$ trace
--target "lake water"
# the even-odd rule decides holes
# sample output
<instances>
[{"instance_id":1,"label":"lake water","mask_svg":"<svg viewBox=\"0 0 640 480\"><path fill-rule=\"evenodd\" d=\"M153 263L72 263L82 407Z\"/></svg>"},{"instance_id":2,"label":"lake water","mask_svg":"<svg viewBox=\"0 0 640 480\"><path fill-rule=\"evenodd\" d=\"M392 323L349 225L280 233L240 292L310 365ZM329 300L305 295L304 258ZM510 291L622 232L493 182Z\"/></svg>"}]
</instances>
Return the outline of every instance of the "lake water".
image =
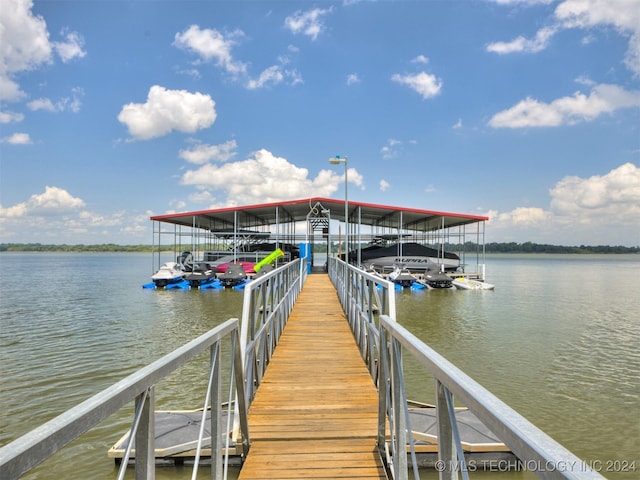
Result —
<instances>
[{"instance_id":1,"label":"lake water","mask_svg":"<svg viewBox=\"0 0 640 480\"><path fill-rule=\"evenodd\" d=\"M486 280L496 285L495 291L402 291L397 296L398 320L412 332L563 445L613 480L640 478L640 255L489 255ZM151 254L4 254L0 254L0 368L0 446L5 444L228 319L241 316L242 292L230 290L184 291L160 291L141 289L151 273ZM129 427L131 409L126 407L24 477L113 479L117 476L114 463L106 457L107 450ZM158 410L199 408L203 399L202 363L166 380L156 389ZM430 402L434 386L419 368L406 362L410 397ZM189 469L158 468L158 479L191 478ZM535 478L529 472L488 473L479 476L504 480ZM438 478L434 471L425 470L421 478ZM208 478L209 470L204 468L198 478Z\"/></svg>"}]
</instances>

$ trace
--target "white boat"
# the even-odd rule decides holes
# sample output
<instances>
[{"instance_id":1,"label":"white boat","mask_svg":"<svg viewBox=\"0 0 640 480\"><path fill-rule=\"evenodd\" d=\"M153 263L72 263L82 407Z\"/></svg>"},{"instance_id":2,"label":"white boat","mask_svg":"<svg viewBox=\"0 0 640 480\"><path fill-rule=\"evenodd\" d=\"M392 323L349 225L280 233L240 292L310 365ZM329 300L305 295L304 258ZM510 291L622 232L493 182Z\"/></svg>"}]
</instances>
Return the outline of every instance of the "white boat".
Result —
<instances>
[{"instance_id":1,"label":"white boat","mask_svg":"<svg viewBox=\"0 0 640 480\"><path fill-rule=\"evenodd\" d=\"M184 280L184 276L188 273L193 272L194 268L193 256L189 251L185 251L178 255L175 262L167 262L162 265L157 272L152 275L151 278L156 287L162 288L172 284L178 283Z\"/></svg>"},{"instance_id":2,"label":"white boat","mask_svg":"<svg viewBox=\"0 0 640 480\"><path fill-rule=\"evenodd\" d=\"M162 265L158 271L151 276L151 278L156 287L162 287L182 281L185 273L180 263L176 262L167 262Z\"/></svg>"},{"instance_id":3,"label":"white boat","mask_svg":"<svg viewBox=\"0 0 640 480\"><path fill-rule=\"evenodd\" d=\"M456 288L466 290L492 290L496 287L492 284L477 280L467 278L463 277L457 277L451 282Z\"/></svg>"}]
</instances>

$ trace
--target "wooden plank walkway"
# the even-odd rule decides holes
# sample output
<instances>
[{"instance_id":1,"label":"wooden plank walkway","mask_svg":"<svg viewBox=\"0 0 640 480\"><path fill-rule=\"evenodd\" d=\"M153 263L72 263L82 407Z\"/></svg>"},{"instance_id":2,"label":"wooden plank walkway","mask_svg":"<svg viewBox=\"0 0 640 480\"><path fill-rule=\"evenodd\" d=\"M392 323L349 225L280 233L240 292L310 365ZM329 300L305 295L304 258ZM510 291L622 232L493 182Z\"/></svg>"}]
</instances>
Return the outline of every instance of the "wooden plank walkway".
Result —
<instances>
[{"instance_id":1,"label":"wooden plank walkway","mask_svg":"<svg viewBox=\"0 0 640 480\"><path fill-rule=\"evenodd\" d=\"M239 480L261 479L337 479L341 478L378 479L387 478L376 448L378 396L376 388L361 357L333 286L327 274L313 274L308 276L249 411L249 423L251 448L239 476Z\"/></svg>"}]
</instances>

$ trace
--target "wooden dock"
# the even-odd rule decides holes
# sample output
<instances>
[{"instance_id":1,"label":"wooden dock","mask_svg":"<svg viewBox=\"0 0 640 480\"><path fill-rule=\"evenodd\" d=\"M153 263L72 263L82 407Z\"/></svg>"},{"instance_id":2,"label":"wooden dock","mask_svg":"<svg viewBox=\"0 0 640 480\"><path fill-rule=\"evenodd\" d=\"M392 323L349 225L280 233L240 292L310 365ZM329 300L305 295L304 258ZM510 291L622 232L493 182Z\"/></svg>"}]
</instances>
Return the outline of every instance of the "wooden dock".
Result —
<instances>
[{"instance_id":1,"label":"wooden dock","mask_svg":"<svg viewBox=\"0 0 640 480\"><path fill-rule=\"evenodd\" d=\"M378 409L378 392L357 346L334 287L326 273L308 275L248 412L248 418L251 447L239 474L238 480L299 478L322 479L386 479L385 470L377 449ZM158 411L155 416L155 455L157 464L193 464L203 415L201 411ZM514 466L517 460L507 446L466 408L458 408L455 412L465 457L480 468L485 464L490 467L500 460ZM410 402L408 410L417 466L433 468L438 458L438 436L435 406ZM130 433L126 432L107 453L118 462L124 457ZM203 457L211 457L210 411L205 414ZM241 450L232 444L228 452L233 465L241 464ZM135 456L135 446L130 457Z\"/></svg>"},{"instance_id":2,"label":"wooden dock","mask_svg":"<svg viewBox=\"0 0 640 480\"><path fill-rule=\"evenodd\" d=\"M313 274L308 277L296 303L249 411L249 425L251 440L251 448L239 475L239 480L300 478L319 479L356 478L361 479L385 479L386 475L376 446L378 404L378 393L358 350L334 288L326 274Z\"/></svg>"}]
</instances>

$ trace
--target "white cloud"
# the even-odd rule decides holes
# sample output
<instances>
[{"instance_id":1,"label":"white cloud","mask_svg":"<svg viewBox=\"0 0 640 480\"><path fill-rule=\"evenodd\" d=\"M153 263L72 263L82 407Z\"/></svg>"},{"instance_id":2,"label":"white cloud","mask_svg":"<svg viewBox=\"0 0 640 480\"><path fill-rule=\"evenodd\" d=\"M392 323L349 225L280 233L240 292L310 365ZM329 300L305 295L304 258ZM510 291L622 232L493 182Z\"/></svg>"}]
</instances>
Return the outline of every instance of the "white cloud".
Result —
<instances>
[{"instance_id":1,"label":"white cloud","mask_svg":"<svg viewBox=\"0 0 640 480\"><path fill-rule=\"evenodd\" d=\"M63 62L67 62L74 58L82 58L87 54L83 49L83 40L80 34L63 29L61 33L65 40L51 43L45 20L40 16L35 16L32 12L33 0L3 0L0 10L0 100L9 101L19 101L26 96L15 79L21 73L33 70L53 63L53 51L57 52Z\"/></svg>"},{"instance_id":2,"label":"white cloud","mask_svg":"<svg viewBox=\"0 0 640 480\"><path fill-rule=\"evenodd\" d=\"M384 192L390 188L390 183L383 179L381 179L379 183L379 189Z\"/></svg>"},{"instance_id":3,"label":"white cloud","mask_svg":"<svg viewBox=\"0 0 640 480\"><path fill-rule=\"evenodd\" d=\"M292 33L297 34L301 33L310 37L315 41L320 33L325 29L324 25L322 21L323 17L333 11L333 7L326 9L317 8L304 12L299 10L290 16L286 17L285 22L285 27L289 29Z\"/></svg>"},{"instance_id":4,"label":"white cloud","mask_svg":"<svg viewBox=\"0 0 640 480\"><path fill-rule=\"evenodd\" d=\"M624 61L626 65L636 76L640 76L640 3L636 0L617 0L613 1L591 0L564 0L558 4L550 21L552 25L541 28L532 40L520 36L508 42L493 42L486 47L487 51L502 54L521 52L535 53L547 48L553 36L560 30L578 28L587 30L605 26L614 27L621 35L629 37L629 42ZM550 3L542 0L538 3L534 0L493 0L503 4L519 4ZM595 39L589 31L582 44L592 43Z\"/></svg>"},{"instance_id":5,"label":"white cloud","mask_svg":"<svg viewBox=\"0 0 640 480\"><path fill-rule=\"evenodd\" d=\"M505 238L515 235L524 240L542 243L561 243L567 245L594 245L603 244L636 246L640 244L640 168L631 163L626 163L603 175L595 175L588 178L569 176L562 179L549 191L551 200L549 209L538 207L518 207L510 212L491 211L486 214L490 217L489 228L490 234Z\"/></svg>"},{"instance_id":6,"label":"white cloud","mask_svg":"<svg viewBox=\"0 0 640 480\"><path fill-rule=\"evenodd\" d=\"M78 209L85 206L84 200L74 197L65 190L57 187L52 187L46 186L44 193L31 196L27 203L29 214L36 215L59 215L69 211Z\"/></svg>"},{"instance_id":7,"label":"white cloud","mask_svg":"<svg viewBox=\"0 0 640 480\"><path fill-rule=\"evenodd\" d=\"M10 218L17 218L25 216L50 216L61 215L81 208L85 205L82 199L74 197L65 190L57 187L52 187L46 186L44 192L40 194L34 194L25 202L6 208L0 207L0 221Z\"/></svg>"},{"instance_id":8,"label":"white cloud","mask_svg":"<svg viewBox=\"0 0 640 480\"><path fill-rule=\"evenodd\" d=\"M179 48L190 51L196 54L202 59L206 61L214 61L216 65L224 69L234 76L245 74L247 66L244 63L234 60L231 51L232 47L237 43L236 39L244 35L242 31L237 30L225 36L225 35L214 29L202 29L197 25L192 25L188 29L181 33L175 34L174 45Z\"/></svg>"},{"instance_id":9,"label":"white cloud","mask_svg":"<svg viewBox=\"0 0 640 480\"><path fill-rule=\"evenodd\" d=\"M10 111L6 111L4 112L0 112L0 123L5 124L17 122L20 122L24 120L24 114Z\"/></svg>"},{"instance_id":10,"label":"white cloud","mask_svg":"<svg viewBox=\"0 0 640 480\"><path fill-rule=\"evenodd\" d=\"M625 64L636 76L640 76L640 3L636 0L619 0L607 2L596 0L566 0L557 6L555 13L556 19L561 22L564 28L579 28L586 29L601 26L612 26L617 29L620 34L629 36L629 43L625 58Z\"/></svg>"},{"instance_id":11,"label":"white cloud","mask_svg":"<svg viewBox=\"0 0 640 480\"><path fill-rule=\"evenodd\" d=\"M350 86L354 84L360 83L361 81L359 77L356 73L352 73L348 75L347 78L346 82L348 86Z\"/></svg>"},{"instance_id":12,"label":"white cloud","mask_svg":"<svg viewBox=\"0 0 640 480\"><path fill-rule=\"evenodd\" d=\"M264 70L257 79L249 80L247 84L247 88L251 90L257 89L269 85L276 85L282 82L285 77L280 66L274 65Z\"/></svg>"},{"instance_id":13,"label":"white cloud","mask_svg":"<svg viewBox=\"0 0 640 480\"><path fill-rule=\"evenodd\" d=\"M394 74L392 77L392 81L409 86L412 89L421 95L424 100L428 99L438 95L442 88L442 81L435 76L424 72L413 75L406 75Z\"/></svg>"},{"instance_id":14,"label":"white cloud","mask_svg":"<svg viewBox=\"0 0 640 480\"><path fill-rule=\"evenodd\" d=\"M27 103L27 107L32 111L43 110L51 112L62 112L68 110L76 113L80 111L81 103L80 99L84 92L82 88L73 88L71 97L64 97L55 102L48 98L38 98Z\"/></svg>"},{"instance_id":15,"label":"white cloud","mask_svg":"<svg viewBox=\"0 0 640 480\"><path fill-rule=\"evenodd\" d=\"M457 122L454 124L452 128L455 129L461 129L463 127L463 123L461 118L459 118Z\"/></svg>"},{"instance_id":16,"label":"white cloud","mask_svg":"<svg viewBox=\"0 0 640 480\"><path fill-rule=\"evenodd\" d=\"M50 99L46 98L36 99L31 101L27 103L27 107L32 111L43 110L53 112L57 111L56 107Z\"/></svg>"},{"instance_id":17,"label":"white cloud","mask_svg":"<svg viewBox=\"0 0 640 480\"><path fill-rule=\"evenodd\" d=\"M15 133L7 137L1 138L0 143L6 143L16 145L27 145L32 143L29 133Z\"/></svg>"},{"instance_id":18,"label":"white cloud","mask_svg":"<svg viewBox=\"0 0 640 480\"><path fill-rule=\"evenodd\" d=\"M551 204L553 211L560 215L567 215L580 218L582 222L592 223L613 221L633 225L640 226L640 168L631 163L626 163L604 175L595 175L586 179L575 176L566 177L559 181L550 192L552 199Z\"/></svg>"},{"instance_id":19,"label":"white cloud","mask_svg":"<svg viewBox=\"0 0 640 480\"><path fill-rule=\"evenodd\" d=\"M223 162L229 160L236 155L237 144L235 140L231 140L222 144L214 145L200 144L190 149L180 150L179 157L191 163L201 165L213 160Z\"/></svg>"},{"instance_id":20,"label":"white cloud","mask_svg":"<svg viewBox=\"0 0 640 480\"><path fill-rule=\"evenodd\" d=\"M544 103L529 97L508 109L497 113L489 121L490 127L499 128L553 127L554 126L569 125L592 120L603 114L612 113L619 109L640 107L640 91L628 91L616 85L600 84L593 87L589 95L578 92L571 96L559 98L549 103Z\"/></svg>"},{"instance_id":21,"label":"white cloud","mask_svg":"<svg viewBox=\"0 0 640 480\"><path fill-rule=\"evenodd\" d=\"M528 5L547 4L551 3L556 0L490 0L495 3L503 5Z\"/></svg>"},{"instance_id":22,"label":"white cloud","mask_svg":"<svg viewBox=\"0 0 640 480\"><path fill-rule=\"evenodd\" d=\"M17 101L26 95L21 90L14 78L17 73L33 70L44 64L52 63L52 50L47 30L46 23L42 17L33 15L31 11L34 3L30 0L3 0L3 4L0 10L0 100Z\"/></svg>"},{"instance_id":23,"label":"white cloud","mask_svg":"<svg viewBox=\"0 0 640 480\"><path fill-rule=\"evenodd\" d=\"M383 159L391 159L397 157L398 153L397 150L402 144L402 142L396 139L391 138L387 140L387 144L382 147L380 151L381 155L382 155Z\"/></svg>"},{"instance_id":24,"label":"white cloud","mask_svg":"<svg viewBox=\"0 0 640 480\"><path fill-rule=\"evenodd\" d=\"M182 75L188 76L194 78L194 79L198 79L202 78L202 74L201 73L198 69L194 68L189 68L187 69L176 69L176 72Z\"/></svg>"},{"instance_id":25,"label":"white cloud","mask_svg":"<svg viewBox=\"0 0 640 480\"><path fill-rule=\"evenodd\" d=\"M198 130L210 127L216 120L215 103L210 96L198 92L192 93L182 90L169 90L163 87L156 85L150 88L148 95L147 102L143 104L131 103L124 106L118 116L118 120L127 126L131 136L137 139L147 140L168 134L174 130L188 133L192 133Z\"/></svg>"},{"instance_id":26,"label":"white cloud","mask_svg":"<svg viewBox=\"0 0 640 480\"><path fill-rule=\"evenodd\" d=\"M427 64L429 61L429 59L425 56L421 54L421 55L416 56L411 62L414 63L423 64Z\"/></svg>"},{"instance_id":27,"label":"white cloud","mask_svg":"<svg viewBox=\"0 0 640 480\"><path fill-rule=\"evenodd\" d=\"M507 221L512 225L517 227L520 226L535 226L548 221L552 216L551 212L545 211L544 209L536 207L519 207L510 212L499 214L498 217L502 222Z\"/></svg>"},{"instance_id":28,"label":"white cloud","mask_svg":"<svg viewBox=\"0 0 640 480\"><path fill-rule=\"evenodd\" d=\"M65 64L75 58L82 58L86 55L86 51L83 50L84 42L84 38L78 33L69 31L65 29L60 33L67 40L63 42L54 42L53 47Z\"/></svg>"},{"instance_id":29,"label":"white cloud","mask_svg":"<svg viewBox=\"0 0 640 480\"><path fill-rule=\"evenodd\" d=\"M218 190L224 192L229 204L249 204L287 200L312 196L329 196L340 188L344 180L332 170L321 170L315 178L310 178L308 169L298 167L281 157L277 157L267 150L261 149L245 160L217 165L208 163L195 170L185 172L181 180L182 184L195 186L202 191ZM355 169L349 168L349 182L362 187L362 177Z\"/></svg>"},{"instance_id":30,"label":"white cloud","mask_svg":"<svg viewBox=\"0 0 640 480\"><path fill-rule=\"evenodd\" d=\"M546 27L539 30L533 40L526 39L524 36L520 36L509 42L494 42L486 46L487 51L500 54L508 54L517 52L534 53L538 52L547 48L552 37L556 33L557 29L552 27Z\"/></svg>"},{"instance_id":31,"label":"white cloud","mask_svg":"<svg viewBox=\"0 0 640 480\"><path fill-rule=\"evenodd\" d=\"M121 211L107 216L88 211L80 211L77 216L77 220L69 220L67 224L74 224L86 231L86 227L112 227L122 225L125 212Z\"/></svg>"},{"instance_id":32,"label":"white cloud","mask_svg":"<svg viewBox=\"0 0 640 480\"><path fill-rule=\"evenodd\" d=\"M247 89L252 90L277 85L286 81L289 85L295 85L303 82L301 74L296 70L285 69L280 65L274 65L264 70L257 79L252 79L248 80L246 85Z\"/></svg>"},{"instance_id":33,"label":"white cloud","mask_svg":"<svg viewBox=\"0 0 640 480\"><path fill-rule=\"evenodd\" d=\"M85 202L62 188L46 186L43 193L32 195L28 200L5 208L0 204L0 239L28 243L32 242L71 243L104 243L105 235L108 235L109 241L124 244L135 238L147 240L150 234L149 221L150 212L144 215L129 215L124 211L118 211L108 214L102 214L85 210ZM46 223L46 229L41 228Z\"/></svg>"},{"instance_id":34,"label":"white cloud","mask_svg":"<svg viewBox=\"0 0 640 480\"><path fill-rule=\"evenodd\" d=\"M239 38L245 35L240 29L226 35L214 29L201 29L198 25L193 25L183 32L175 35L174 46L184 50L190 51L198 55L202 61L212 61L225 70L236 80L246 80L245 85L247 89L252 90L273 86L286 82L290 85L296 85L303 82L301 74L295 69L283 68L292 60L286 55L280 55L278 59L279 63L264 69L257 78L248 78L248 68L247 64L234 59L231 51ZM200 77L200 72L194 69L181 72L196 77ZM289 46L288 49L291 53L296 51L295 47Z\"/></svg>"},{"instance_id":35,"label":"white cloud","mask_svg":"<svg viewBox=\"0 0 640 480\"><path fill-rule=\"evenodd\" d=\"M205 204L209 206L208 208L214 208L215 203L216 199L208 190L200 190L190 195L189 196L189 200L195 203L201 204Z\"/></svg>"}]
</instances>

